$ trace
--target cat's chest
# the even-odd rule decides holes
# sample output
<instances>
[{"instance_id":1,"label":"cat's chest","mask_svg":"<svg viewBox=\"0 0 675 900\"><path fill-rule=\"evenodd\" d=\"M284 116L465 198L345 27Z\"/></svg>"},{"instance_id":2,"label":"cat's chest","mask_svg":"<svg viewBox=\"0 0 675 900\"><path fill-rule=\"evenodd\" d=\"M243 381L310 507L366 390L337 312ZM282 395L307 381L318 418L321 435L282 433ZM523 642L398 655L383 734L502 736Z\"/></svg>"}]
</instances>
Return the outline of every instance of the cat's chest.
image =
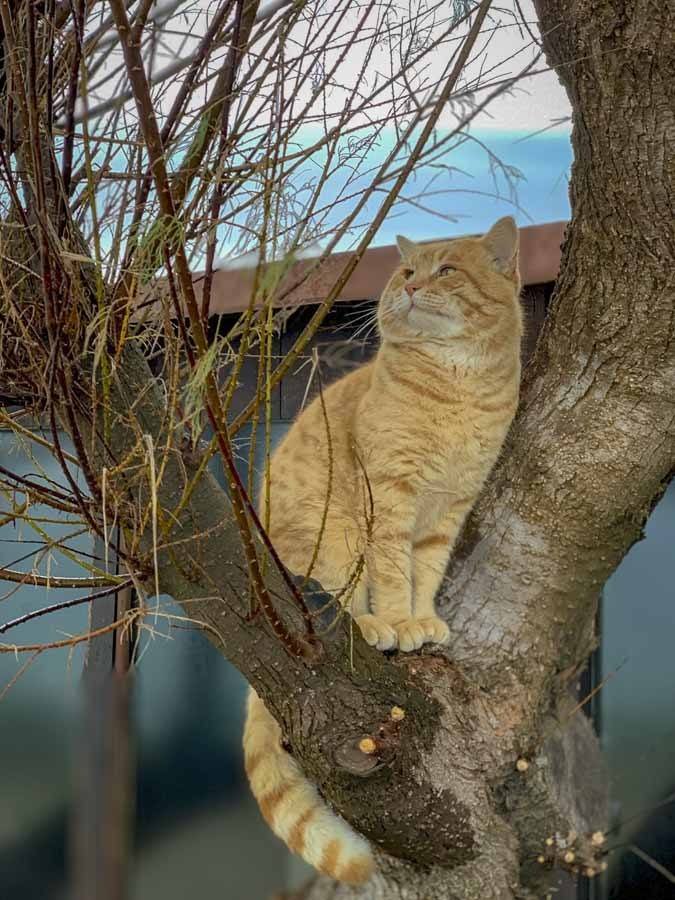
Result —
<instances>
[{"instance_id":1,"label":"cat's chest","mask_svg":"<svg viewBox=\"0 0 675 900\"><path fill-rule=\"evenodd\" d=\"M467 408L459 411L452 410L446 414L440 413L419 418L411 417L404 440L412 451L417 450L421 456L435 459L440 456L448 460L453 464L459 458L470 456L480 457L494 453L495 444L501 444L509 420L505 417L501 421L478 414Z\"/></svg>"},{"instance_id":2,"label":"cat's chest","mask_svg":"<svg viewBox=\"0 0 675 900\"><path fill-rule=\"evenodd\" d=\"M413 486L421 495L463 495L479 490L496 459L506 434L508 422L487 421L475 416L462 419L450 418L433 421L429 420L416 429L410 427L399 448L399 455L415 462L410 471Z\"/></svg>"},{"instance_id":3,"label":"cat's chest","mask_svg":"<svg viewBox=\"0 0 675 900\"><path fill-rule=\"evenodd\" d=\"M492 395L482 389L477 403L477 389L470 390L460 383L436 386L434 397L415 396L403 397L401 391L391 392L383 391L376 396L372 393L362 408L357 427L361 445L368 445L369 468L374 467L409 480L418 491L451 490L471 491L473 485L480 485L494 462L502 444L515 407L515 392L513 398L502 383Z\"/></svg>"}]
</instances>

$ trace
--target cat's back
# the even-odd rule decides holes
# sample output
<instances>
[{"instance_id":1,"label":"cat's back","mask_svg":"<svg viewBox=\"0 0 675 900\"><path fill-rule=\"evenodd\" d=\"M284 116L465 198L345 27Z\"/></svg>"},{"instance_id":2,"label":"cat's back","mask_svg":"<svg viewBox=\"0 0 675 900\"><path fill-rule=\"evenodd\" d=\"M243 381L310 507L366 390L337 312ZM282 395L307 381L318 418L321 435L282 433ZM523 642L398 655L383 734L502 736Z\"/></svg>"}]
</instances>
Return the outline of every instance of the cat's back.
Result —
<instances>
[{"instance_id":1,"label":"cat's back","mask_svg":"<svg viewBox=\"0 0 675 900\"><path fill-rule=\"evenodd\" d=\"M327 388L323 388L307 407L296 418L274 454L275 461L280 464L291 449L297 460L297 453L301 456L308 450L327 445L329 441L335 447L346 440L346 436L351 432L359 404L368 391L372 382L373 364L367 363L337 380Z\"/></svg>"},{"instance_id":2,"label":"cat's back","mask_svg":"<svg viewBox=\"0 0 675 900\"><path fill-rule=\"evenodd\" d=\"M297 526L298 522L306 523L308 514L315 512L320 515L326 502L327 486L330 480L332 497L331 509L335 513L350 505L350 487L354 482L355 466L353 438L359 405L369 389L372 381L372 363L368 363L344 376L320 392L295 420L272 455L270 469L272 491L271 518L272 532Z\"/></svg>"}]
</instances>

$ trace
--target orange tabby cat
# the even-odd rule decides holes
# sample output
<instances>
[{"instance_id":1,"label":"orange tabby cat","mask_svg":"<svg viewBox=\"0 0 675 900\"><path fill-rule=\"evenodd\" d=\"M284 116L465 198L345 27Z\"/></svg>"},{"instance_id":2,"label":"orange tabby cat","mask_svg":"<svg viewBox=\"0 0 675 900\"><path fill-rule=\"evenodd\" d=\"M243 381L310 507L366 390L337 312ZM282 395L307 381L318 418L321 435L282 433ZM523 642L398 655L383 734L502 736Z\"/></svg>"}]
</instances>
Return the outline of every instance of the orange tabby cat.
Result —
<instances>
[{"instance_id":1,"label":"orange tabby cat","mask_svg":"<svg viewBox=\"0 0 675 900\"><path fill-rule=\"evenodd\" d=\"M367 642L383 650L413 651L428 642L446 643L450 631L435 611L434 600L456 538L495 461L516 410L520 376L521 311L519 301L518 232L512 217L501 218L484 237L419 245L399 237L402 261L382 293L377 313L382 343L374 360L338 381L324 392L325 411L318 397L297 419L272 457L270 468L270 536L284 563L296 575L308 572L349 609ZM275 833L314 867L340 880L359 884L370 876L374 863L369 844L328 807L281 743L281 730L254 691L250 693L244 743L247 774L263 814Z\"/></svg>"}]
</instances>

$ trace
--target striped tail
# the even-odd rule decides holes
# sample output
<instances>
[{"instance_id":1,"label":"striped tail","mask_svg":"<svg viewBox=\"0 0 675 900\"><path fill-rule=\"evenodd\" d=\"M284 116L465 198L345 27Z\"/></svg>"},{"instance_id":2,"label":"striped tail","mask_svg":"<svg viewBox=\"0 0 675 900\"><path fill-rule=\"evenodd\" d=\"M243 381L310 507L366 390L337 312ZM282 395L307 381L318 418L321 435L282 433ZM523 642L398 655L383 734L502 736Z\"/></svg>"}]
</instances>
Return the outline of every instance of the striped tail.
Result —
<instances>
[{"instance_id":1,"label":"striped tail","mask_svg":"<svg viewBox=\"0 0 675 900\"><path fill-rule=\"evenodd\" d=\"M306 779L293 757L282 747L280 727L251 688L248 700L248 709L243 741L246 770L252 790L263 816L273 831L288 847L321 872L343 882L359 884L367 880L374 870L374 860L368 843L341 818L330 810L314 785Z\"/></svg>"}]
</instances>

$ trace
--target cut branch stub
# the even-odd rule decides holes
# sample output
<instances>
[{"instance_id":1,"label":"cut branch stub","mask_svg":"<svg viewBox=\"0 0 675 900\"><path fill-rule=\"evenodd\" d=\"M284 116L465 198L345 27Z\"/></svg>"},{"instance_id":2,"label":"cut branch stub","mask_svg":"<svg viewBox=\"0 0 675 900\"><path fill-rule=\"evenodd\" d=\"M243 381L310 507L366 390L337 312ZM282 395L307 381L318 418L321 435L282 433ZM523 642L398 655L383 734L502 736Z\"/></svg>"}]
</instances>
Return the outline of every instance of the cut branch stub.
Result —
<instances>
[{"instance_id":1,"label":"cut branch stub","mask_svg":"<svg viewBox=\"0 0 675 900\"><path fill-rule=\"evenodd\" d=\"M394 705L391 710L390 717L378 727L374 735L362 735L358 737L351 738L340 744L335 752L335 760L338 766L351 774L363 777L376 773L393 760L401 744L400 726L403 721L405 714L401 707Z\"/></svg>"},{"instance_id":2,"label":"cut branch stub","mask_svg":"<svg viewBox=\"0 0 675 900\"><path fill-rule=\"evenodd\" d=\"M347 622L341 621L319 668L307 678L298 704L304 710L299 721L296 707L276 708L297 758L302 761L307 777L318 786L337 811L378 847L397 857L414 861L421 866L440 865L454 868L475 858L483 836L495 820L488 806L481 771L474 782L453 761L458 750L466 751L465 734L446 731L442 722L442 710L420 675L411 675L408 667L394 664L370 648L356 634L351 659L346 653ZM445 745L443 783L434 783L433 761L439 744ZM337 676L336 669L350 668L352 663L353 681L347 686ZM441 657L433 657L438 671L451 675L449 663Z\"/></svg>"},{"instance_id":3,"label":"cut branch stub","mask_svg":"<svg viewBox=\"0 0 675 900\"><path fill-rule=\"evenodd\" d=\"M379 771L384 767L385 763L380 760L376 752L370 752L363 748L364 741L373 740L369 738L354 738L345 742L335 750L335 761L340 768L352 775L363 777L369 776Z\"/></svg>"}]
</instances>

